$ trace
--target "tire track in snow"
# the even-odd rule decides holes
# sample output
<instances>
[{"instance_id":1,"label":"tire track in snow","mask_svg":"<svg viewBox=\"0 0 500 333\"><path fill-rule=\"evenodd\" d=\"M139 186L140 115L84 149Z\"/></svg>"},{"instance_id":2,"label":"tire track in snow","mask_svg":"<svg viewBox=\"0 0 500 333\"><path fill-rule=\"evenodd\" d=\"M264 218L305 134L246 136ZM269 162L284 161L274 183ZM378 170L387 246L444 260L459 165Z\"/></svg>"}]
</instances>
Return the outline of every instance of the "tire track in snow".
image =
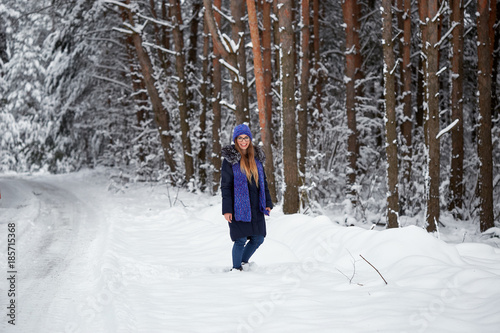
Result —
<instances>
[{"instance_id":1,"label":"tire track in snow","mask_svg":"<svg viewBox=\"0 0 500 333\"><path fill-rule=\"evenodd\" d=\"M95 226L89 216L86 204L72 193L64 188L43 181L28 179L11 178L2 180L2 201L7 197L12 197L2 212L2 224L4 218L15 221L18 231L16 242L18 281L16 300L18 304L18 309L16 329L25 332L46 331L50 330L63 331L72 307L67 306L82 296L82 290L78 286L83 277L74 275L79 271L72 268L83 263L90 236ZM2 239L0 244L6 241Z\"/></svg>"}]
</instances>

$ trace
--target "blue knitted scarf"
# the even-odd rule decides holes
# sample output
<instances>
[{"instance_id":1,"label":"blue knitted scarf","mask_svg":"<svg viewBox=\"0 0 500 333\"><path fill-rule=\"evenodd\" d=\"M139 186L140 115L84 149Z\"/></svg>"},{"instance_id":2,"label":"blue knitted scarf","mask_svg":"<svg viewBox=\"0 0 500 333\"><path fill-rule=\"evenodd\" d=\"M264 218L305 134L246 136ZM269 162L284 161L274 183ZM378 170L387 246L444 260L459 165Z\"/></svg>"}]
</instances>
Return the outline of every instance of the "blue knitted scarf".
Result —
<instances>
[{"instance_id":1,"label":"blue knitted scarf","mask_svg":"<svg viewBox=\"0 0 500 333\"><path fill-rule=\"evenodd\" d=\"M234 177L234 201L235 219L236 221L251 222L252 217L251 214L251 209L249 191L247 175L241 171L240 165L241 161L232 165ZM255 159L258 171L259 199L259 205L260 211L266 215L269 215L265 208L266 208L266 201L264 179L264 172L262 163L259 160Z\"/></svg>"}]
</instances>

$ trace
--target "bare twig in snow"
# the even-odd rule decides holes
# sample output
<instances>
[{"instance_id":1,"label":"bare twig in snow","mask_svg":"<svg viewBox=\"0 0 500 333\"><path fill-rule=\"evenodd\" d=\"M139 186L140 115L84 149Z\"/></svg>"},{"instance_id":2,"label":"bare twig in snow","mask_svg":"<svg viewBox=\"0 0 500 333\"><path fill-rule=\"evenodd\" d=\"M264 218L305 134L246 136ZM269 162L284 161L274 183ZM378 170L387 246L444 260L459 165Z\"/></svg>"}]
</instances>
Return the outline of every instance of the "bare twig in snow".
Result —
<instances>
[{"instance_id":1,"label":"bare twig in snow","mask_svg":"<svg viewBox=\"0 0 500 333\"><path fill-rule=\"evenodd\" d=\"M386 285L388 284L387 282L382 275L378 270L377 268L376 268L368 261L360 254L360 257L368 263L371 267L375 269L375 270L380 276L382 278Z\"/></svg>"}]
</instances>

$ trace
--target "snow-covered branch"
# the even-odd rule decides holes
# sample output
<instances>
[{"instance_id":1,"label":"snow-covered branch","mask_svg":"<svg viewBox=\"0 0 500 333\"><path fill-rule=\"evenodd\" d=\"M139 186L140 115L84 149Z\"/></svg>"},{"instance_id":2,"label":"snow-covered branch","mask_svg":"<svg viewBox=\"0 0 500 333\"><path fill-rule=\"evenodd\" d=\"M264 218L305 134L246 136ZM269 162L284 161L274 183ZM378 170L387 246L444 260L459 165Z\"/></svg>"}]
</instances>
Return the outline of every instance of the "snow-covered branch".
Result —
<instances>
[{"instance_id":1,"label":"snow-covered branch","mask_svg":"<svg viewBox=\"0 0 500 333\"><path fill-rule=\"evenodd\" d=\"M132 91L132 88L129 86L119 81L115 80L112 79L107 77L95 75L91 75L91 77L101 80L107 81L121 86L128 90L128 91Z\"/></svg>"},{"instance_id":2,"label":"snow-covered branch","mask_svg":"<svg viewBox=\"0 0 500 333\"><path fill-rule=\"evenodd\" d=\"M219 62L225 67L229 70L233 72L238 78L239 82L241 83L243 82L243 78L242 78L238 69L231 65L223 59L221 59L223 58L219 59Z\"/></svg>"},{"instance_id":3,"label":"snow-covered branch","mask_svg":"<svg viewBox=\"0 0 500 333\"><path fill-rule=\"evenodd\" d=\"M113 27L112 30L120 32L126 34L133 34L134 32L130 30L123 29L121 28Z\"/></svg>"},{"instance_id":4,"label":"snow-covered branch","mask_svg":"<svg viewBox=\"0 0 500 333\"><path fill-rule=\"evenodd\" d=\"M173 26L167 22L162 20L158 20L141 14L140 13L136 13L136 15L148 21L150 21L159 25L165 26L169 28L173 28Z\"/></svg>"},{"instance_id":5,"label":"snow-covered branch","mask_svg":"<svg viewBox=\"0 0 500 333\"><path fill-rule=\"evenodd\" d=\"M177 53L176 52L162 47L151 43L145 42L141 43L146 46L152 47L154 48L170 54L173 55L177 55Z\"/></svg>"},{"instance_id":6,"label":"snow-covered branch","mask_svg":"<svg viewBox=\"0 0 500 333\"><path fill-rule=\"evenodd\" d=\"M131 10L132 7L131 6L124 3L118 1L108 0L104 0L103 3L108 4L113 4L123 8Z\"/></svg>"},{"instance_id":7,"label":"snow-covered branch","mask_svg":"<svg viewBox=\"0 0 500 333\"><path fill-rule=\"evenodd\" d=\"M222 16L227 20L233 24L235 24L236 23L232 17L227 15L221 10L215 6L212 6L213 10L220 14Z\"/></svg>"},{"instance_id":8,"label":"snow-covered branch","mask_svg":"<svg viewBox=\"0 0 500 333\"><path fill-rule=\"evenodd\" d=\"M447 38L452 32L454 28L460 25L460 23L455 21L451 23L453 24L452 25L451 28L443 35L439 42L435 44L435 46L436 48L440 46Z\"/></svg>"},{"instance_id":9,"label":"snow-covered branch","mask_svg":"<svg viewBox=\"0 0 500 333\"><path fill-rule=\"evenodd\" d=\"M440 137L448 132L454 127L458 124L459 120L460 119L457 119L449 125L444 129L440 131L436 137L436 139L439 139Z\"/></svg>"},{"instance_id":10,"label":"snow-covered branch","mask_svg":"<svg viewBox=\"0 0 500 333\"><path fill-rule=\"evenodd\" d=\"M236 105L234 104L230 104L226 101L225 100L221 100L220 103L221 106L224 106L233 111L236 111Z\"/></svg>"},{"instance_id":11,"label":"snow-covered branch","mask_svg":"<svg viewBox=\"0 0 500 333\"><path fill-rule=\"evenodd\" d=\"M132 25L126 22L123 23L125 27L129 28L129 29L135 33L140 34L146 25L148 21L147 21L142 25L136 26L132 26Z\"/></svg>"}]
</instances>

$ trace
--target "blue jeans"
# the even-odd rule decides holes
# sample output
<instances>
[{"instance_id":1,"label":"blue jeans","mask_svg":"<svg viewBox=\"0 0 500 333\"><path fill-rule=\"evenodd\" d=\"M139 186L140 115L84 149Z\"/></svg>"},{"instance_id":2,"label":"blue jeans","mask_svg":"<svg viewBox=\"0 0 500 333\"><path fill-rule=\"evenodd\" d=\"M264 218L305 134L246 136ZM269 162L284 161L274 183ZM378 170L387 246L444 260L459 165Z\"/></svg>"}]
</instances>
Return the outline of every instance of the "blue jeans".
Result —
<instances>
[{"instance_id":1,"label":"blue jeans","mask_svg":"<svg viewBox=\"0 0 500 333\"><path fill-rule=\"evenodd\" d=\"M241 268L241 262L248 262L250 258L261 244L262 244L264 240L264 236L258 235L250 236L250 239L247 244L247 237L240 238L235 240L232 251L233 268Z\"/></svg>"}]
</instances>

